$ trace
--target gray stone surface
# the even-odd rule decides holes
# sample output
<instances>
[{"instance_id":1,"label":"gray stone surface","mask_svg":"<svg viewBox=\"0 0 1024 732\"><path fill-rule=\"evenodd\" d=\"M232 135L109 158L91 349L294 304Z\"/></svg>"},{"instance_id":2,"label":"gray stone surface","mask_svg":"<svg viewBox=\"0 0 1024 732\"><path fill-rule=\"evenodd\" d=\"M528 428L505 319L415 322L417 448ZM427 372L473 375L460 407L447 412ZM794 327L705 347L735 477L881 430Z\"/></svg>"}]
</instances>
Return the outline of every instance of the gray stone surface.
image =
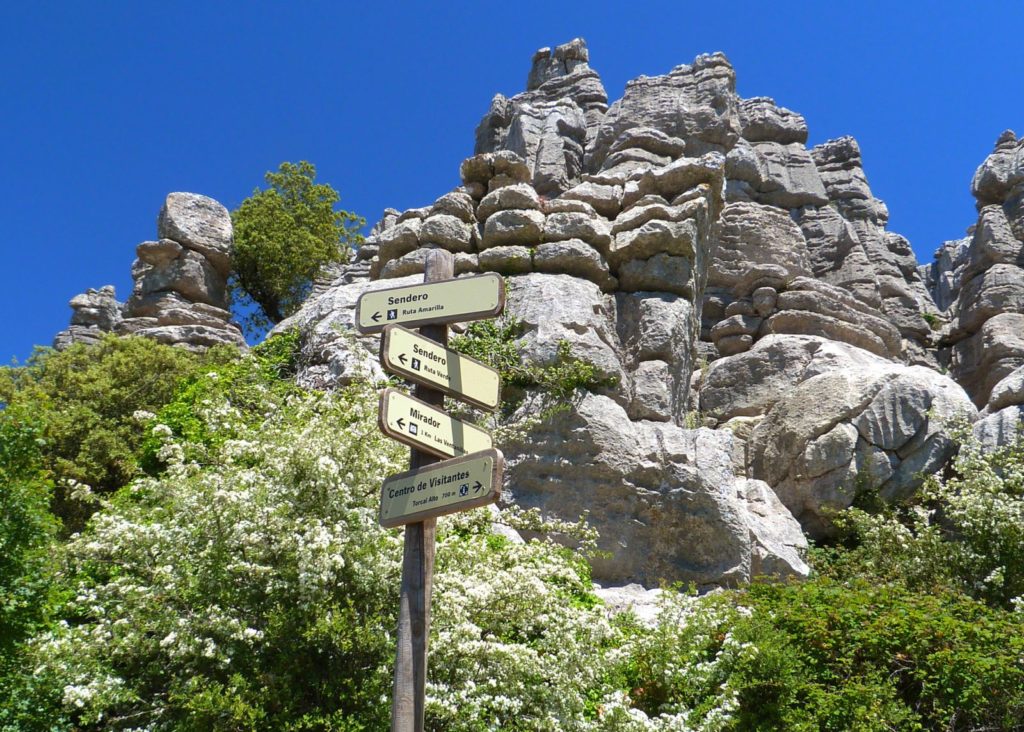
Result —
<instances>
[{"instance_id":1,"label":"gray stone surface","mask_svg":"<svg viewBox=\"0 0 1024 732\"><path fill-rule=\"evenodd\" d=\"M955 382L927 368L884 363L867 369L831 371L810 377L782 394L753 432L750 445L750 476L766 481L795 516L807 534L817 539L831 534L831 513L851 505L859 491L876 491L883 500L904 500L916 490L925 474L938 470L956 449L944 431L946 422L959 418L973 421L977 413L966 394Z\"/></svg>"},{"instance_id":2,"label":"gray stone surface","mask_svg":"<svg viewBox=\"0 0 1024 732\"><path fill-rule=\"evenodd\" d=\"M956 343L951 350L950 374L967 390L978 406L983 406L988 400L993 388L1005 377L1024 364L1024 314L1012 313L999 313L985 322L977 333Z\"/></svg>"},{"instance_id":3,"label":"gray stone surface","mask_svg":"<svg viewBox=\"0 0 1024 732\"><path fill-rule=\"evenodd\" d=\"M536 210L503 210L495 213L488 218L484 226L483 235L480 246L481 250L497 246L509 246L514 245L530 247L538 245L542 240L545 218L541 212Z\"/></svg>"},{"instance_id":4,"label":"gray stone surface","mask_svg":"<svg viewBox=\"0 0 1024 732\"><path fill-rule=\"evenodd\" d=\"M513 246L498 246L487 249L480 253L478 258L479 266L482 271L492 271L506 275L525 274L533 271L533 260L531 249L524 246L511 245Z\"/></svg>"},{"instance_id":5,"label":"gray stone surface","mask_svg":"<svg viewBox=\"0 0 1024 732\"><path fill-rule=\"evenodd\" d=\"M423 282L420 274L397 279L346 283L340 282L315 299L310 299L294 314L275 326L271 334L284 332L296 328L302 333L301 356L302 367L296 379L303 387L320 389L337 388L359 378L367 378L375 382L385 378L379 362L379 338L375 336L362 336L355 330L354 319L356 301L364 292L385 288L410 285Z\"/></svg>"},{"instance_id":6,"label":"gray stone surface","mask_svg":"<svg viewBox=\"0 0 1024 732\"><path fill-rule=\"evenodd\" d=\"M750 579L754 571L767 569L773 574L806 575L807 569L799 555L806 543L796 524L763 484L752 486L732 474L730 454L731 434L706 430L684 430L670 423L630 420L623 408L608 398L587 393L551 422L538 427L527 442L508 446L509 476L502 500L540 509L542 514L572 520L589 510L589 520L600 531L599 547L609 554L595 561L594 572L599 581L617 584L635 582L652 588L671 577L705 586L739 583ZM572 490L551 490L557 485L573 485Z\"/></svg>"},{"instance_id":7,"label":"gray stone surface","mask_svg":"<svg viewBox=\"0 0 1024 732\"><path fill-rule=\"evenodd\" d=\"M980 208L992 204L1003 204L1010 196L1014 189L1024 183L1024 139L1017 139L1013 131L1006 130L998 139L994 150L978 168L973 178L971 188Z\"/></svg>"},{"instance_id":8,"label":"gray stone surface","mask_svg":"<svg viewBox=\"0 0 1024 732\"><path fill-rule=\"evenodd\" d=\"M1003 379L993 388L986 405L986 413L991 413L1012 405L1024 404L1024 366L1016 369Z\"/></svg>"},{"instance_id":9,"label":"gray stone surface","mask_svg":"<svg viewBox=\"0 0 1024 732\"><path fill-rule=\"evenodd\" d=\"M90 289L72 298L68 304L73 310L69 327L55 335L52 346L58 350L63 350L75 343L94 344L105 334L114 331L122 321L123 305L117 301L114 286L108 285L98 289Z\"/></svg>"},{"instance_id":10,"label":"gray stone surface","mask_svg":"<svg viewBox=\"0 0 1024 732\"><path fill-rule=\"evenodd\" d=\"M418 238L425 246L434 245L453 251L470 252L474 251L474 226L452 215L446 214L435 214L424 220L418 232Z\"/></svg>"},{"instance_id":11,"label":"gray stone surface","mask_svg":"<svg viewBox=\"0 0 1024 732\"><path fill-rule=\"evenodd\" d=\"M533 256L533 266L536 271L554 274L563 273L590 280L606 291L614 290L618 283L610 274L608 265L597 250L586 242L576 239L541 244L536 249ZM486 254L492 250L487 250Z\"/></svg>"},{"instance_id":12,"label":"gray stone surface","mask_svg":"<svg viewBox=\"0 0 1024 732\"><path fill-rule=\"evenodd\" d=\"M534 210L541 210L539 194L529 183L517 183L499 188L486 195L480 202L476 210L476 216L479 221L484 222L495 212L513 209Z\"/></svg>"},{"instance_id":13,"label":"gray stone surface","mask_svg":"<svg viewBox=\"0 0 1024 732\"><path fill-rule=\"evenodd\" d=\"M172 240L203 255L222 276L227 277L230 270L230 260L233 232L230 215L226 208L214 199L197 194L178 192L168 195L158 217L157 228L159 238Z\"/></svg>"},{"instance_id":14,"label":"gray stone surface","mask_svg":"<svg viewBox=\"0 0 1024 732\"><path fill-rule=\"evenodd\" d=\"M691 65L678 66L664 76L641 77L628 82L623 97L611 106L601 122L592 146L587 147L586 166L589 171L597 171L608 155L613 144L626 129L638 127L651 127L684 141L689 155L698 155L710 150L725 151L739 139L740 126L738 102L735 92L735 73L723 54L700 55Z\"/></svg>"},{"instance_id":15,"label":"gray stone surface","mask_svg":"<svg viewBox=\"0 0 1024 732\"><path fill-rule=\"evenodd\" d=\"M799 228L786 213L775 208L752 203L732 203L725 207L715 231L716 249L713 254L708 273L708 286L724 288L739 296L746 296L762 285L780 286L796 277L810 275L810 263L805 241Z\"/></svg>"},{"instance_id":16,"label":"gray stone surface","mask_svg":"<svg viewBox=\"0 0 1024 732\"><path fill-rule=\"evenodd\" d=\"M1014 444L1018 440L1024 435L1024 405L1016 404L996 411L977 421L973 427L973 436L980 444L983 450L988 452Z\"/></svg>"},{"instance_id":17,"label":"gray stone surface","mask_svg":"<svg viewBox=\"0 0 1024 732\"><path fill-rule=\"evenodd\" d=\"M774 100L768 97L755 97L740 101L739 114L742 138L750 142L772 142L782 144L798 143L802 145L807 143L808 130L806 122L802 115L775 104Z\"/></svg>"}]
</instances>

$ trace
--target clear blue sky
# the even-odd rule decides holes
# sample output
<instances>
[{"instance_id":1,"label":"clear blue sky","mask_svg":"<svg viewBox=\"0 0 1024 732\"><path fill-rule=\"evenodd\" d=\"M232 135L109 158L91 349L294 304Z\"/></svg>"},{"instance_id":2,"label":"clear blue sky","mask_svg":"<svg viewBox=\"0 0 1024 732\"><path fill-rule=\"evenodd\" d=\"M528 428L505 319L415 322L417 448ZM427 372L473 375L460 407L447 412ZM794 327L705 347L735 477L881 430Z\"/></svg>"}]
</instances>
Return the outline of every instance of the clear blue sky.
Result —
<instances>
[{"instance_id":1,"label":"clear blue sky","mask_svg":"<svg viewBox=\"0 0 1024 732\"><path fill-rule=\"evenodd\" d=\"M135 244L155 237L155 217L168 191L203 192L234 208L282 161L309 159L342 194L343 206L376 221L384 207L423 206L458 184L458 163L472 152L474 129L496 91L509 95L523 90L533 50L583 36L612 100L621 95L626 80L642 74L657 75L704 52L723 50L734 64L742 96L766 95L807 117L812 144L849 133L860 141L870 186L891 208L890 228L909 237L921 261L929 261L941 240L959 237L974 218L969 179L1006 127L1024 134L1024 43L1024 3L884 2L832 3L531 3L347 3L333 2L227 3L207 2L4 2L0 11L0 242L4 275L0 289L0 363L28 356L34 344L47 344L69 321L68 299L87 288L114 284L122 301L129 296Z\"/></svg>"}]
</instances>

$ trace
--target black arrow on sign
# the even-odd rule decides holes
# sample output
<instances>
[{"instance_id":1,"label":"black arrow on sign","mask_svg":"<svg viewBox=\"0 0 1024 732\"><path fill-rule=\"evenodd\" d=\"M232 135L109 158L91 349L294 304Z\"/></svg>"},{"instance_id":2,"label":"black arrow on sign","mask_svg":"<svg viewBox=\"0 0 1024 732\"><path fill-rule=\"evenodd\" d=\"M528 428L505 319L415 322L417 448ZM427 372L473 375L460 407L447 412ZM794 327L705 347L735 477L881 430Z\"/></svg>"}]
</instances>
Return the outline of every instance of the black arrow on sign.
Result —
<instances>
[{"instance_id":1,"label":"black arrow on sign","mask_svg":"<svg viewBox=\"0 0 1024 732\"><path fill-rule=\"evenodd\" d=\"M405 365L407 360L407 358L405 354L400 354L399 353L398 358L403 365Z\"/></svg>"},{"instance_id":2,"label":"black arrow on sign","mask_svg":"<svg viewBox=\"0 0 1024 732\"><path fill-rule=\"evenodd\" d=\"M474 486L474 492L479 492L482 488L482 486L481 482L477 481L476 482Z\"/></svg>"},{"instance_id":3,"label":"black arrow on sign","mask_svg":"<svg viewBox=\"0 0 1024 732\"><path fill-rule=\"evenodd\" d=\"M371 318L374 322L378 322L381 318L381 314L379 312L375 312L371 317Z\"/></svg>"},{"instance_id":4,"label":"black arrow on sign","mask_svg":"<svg viewBox=\"0 0 1024 732\"><path fill-rule=\"evenodd\" d=\"M396 422L399 428L404 430L404 419L399 417L396 421Z\"/></svg>"}]
</instances>

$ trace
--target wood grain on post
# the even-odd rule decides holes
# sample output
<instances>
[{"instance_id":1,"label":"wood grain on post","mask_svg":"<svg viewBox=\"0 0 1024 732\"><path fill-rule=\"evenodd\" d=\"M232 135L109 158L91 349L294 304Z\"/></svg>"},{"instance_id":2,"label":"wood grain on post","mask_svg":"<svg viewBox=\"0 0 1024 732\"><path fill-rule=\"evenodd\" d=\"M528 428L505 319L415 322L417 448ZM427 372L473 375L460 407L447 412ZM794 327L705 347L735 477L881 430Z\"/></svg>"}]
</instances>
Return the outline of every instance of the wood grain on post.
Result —
<instances>
[{"instance_id":1,"label":"wood grain on post","mask_svg":"<svg viewBox=\"0 0 1024 732\"><path fill-rule=\"evenodd\" d=\"M433 570L434 566L436 518L410 524L405 528L392 713L392 732L422 732L424 725L424 708ZM454 256L446 250L436 249L429 252L426 261L424 283L447 279L454 277ZM445 395L439 390L417 385L413 395L423 401L443 409ZM448 337L447 324L425 326L419 329L420 335L447 346ZM416 449L411 449L410 469L418 469L439 461L437 457Z\"/></svg>"}]
</instances>

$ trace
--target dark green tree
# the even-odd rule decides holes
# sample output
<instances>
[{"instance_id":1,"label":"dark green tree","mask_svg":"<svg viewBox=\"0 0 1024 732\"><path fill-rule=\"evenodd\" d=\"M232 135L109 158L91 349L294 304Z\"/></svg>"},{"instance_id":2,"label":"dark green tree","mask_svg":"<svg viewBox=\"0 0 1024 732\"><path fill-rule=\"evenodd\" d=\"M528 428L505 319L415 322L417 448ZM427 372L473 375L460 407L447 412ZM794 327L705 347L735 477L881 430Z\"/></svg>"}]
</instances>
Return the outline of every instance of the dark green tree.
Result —
<instances>
[{"instance_id":1,"label":"dark green tree","mask_svg":"<svg viewBox=\"0 0 1024 732\"><path fill-rule=\"evenodd\" d=\"M363 241L358 229L365 224L364 218L336 208L341 196L331 185L315 182L316 170L313 164L302 160L298 163L282 163L277 172L267 172L265 178L268 188L264 190L257 189L232 214L234 228L233 289L236 305L250 311L241 318L248 332L258 334L296 311L308 294L313 279L329 264L347 261L353 249Z\"/></svg>"}]
</instances>

